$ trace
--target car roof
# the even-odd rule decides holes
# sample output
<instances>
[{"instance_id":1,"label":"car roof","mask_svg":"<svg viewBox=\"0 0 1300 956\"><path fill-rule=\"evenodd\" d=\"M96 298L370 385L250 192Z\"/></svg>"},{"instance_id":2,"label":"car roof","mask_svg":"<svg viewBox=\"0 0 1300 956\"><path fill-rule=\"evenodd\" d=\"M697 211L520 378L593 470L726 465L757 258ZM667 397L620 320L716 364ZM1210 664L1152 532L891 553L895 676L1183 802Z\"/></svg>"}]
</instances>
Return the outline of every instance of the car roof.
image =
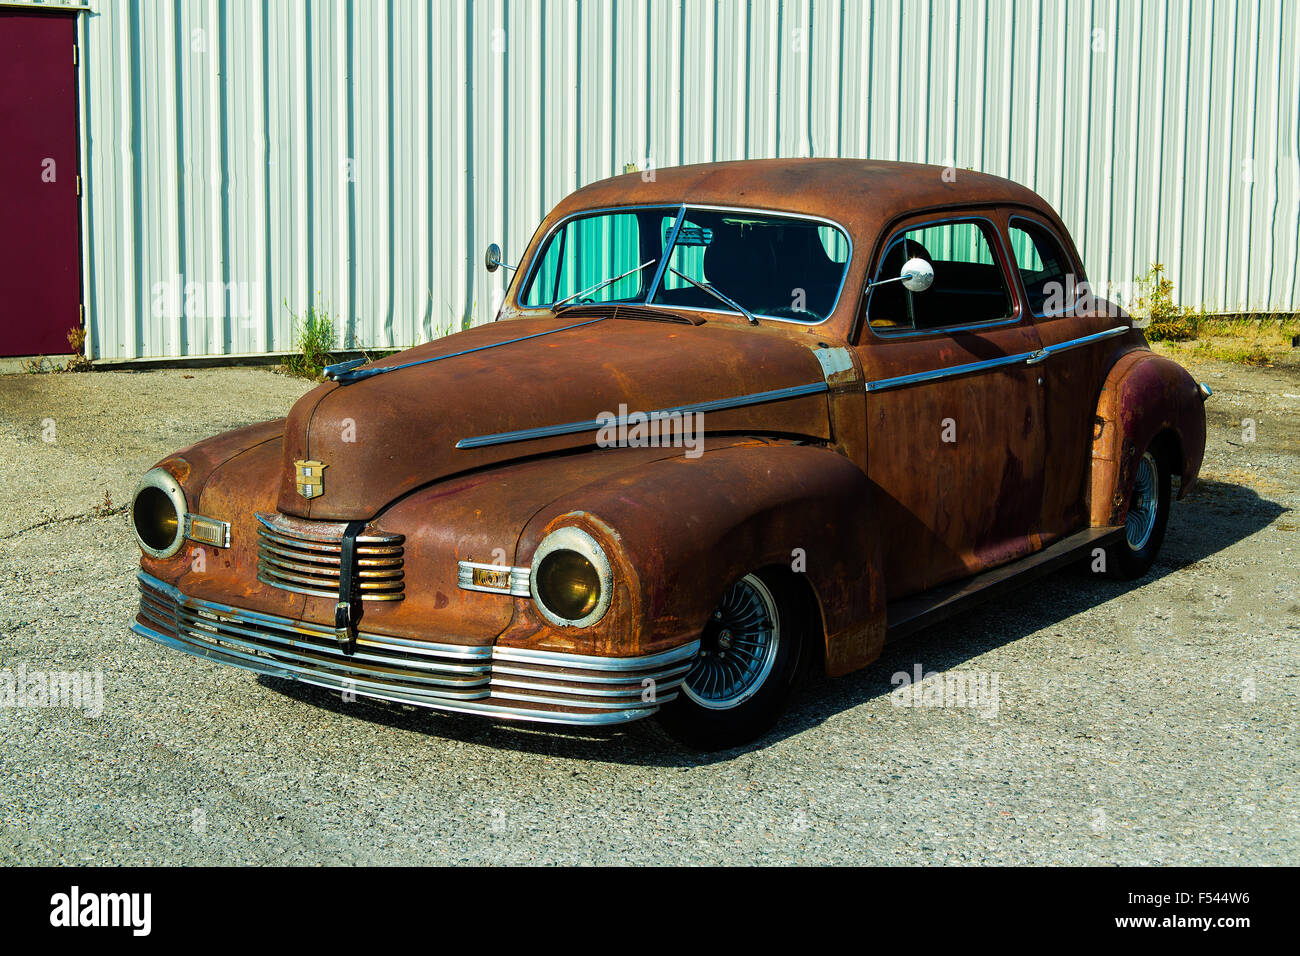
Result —
<instances>
[{"instance_id":1,"label":"car roof","mask_svg":"<svg viewBox=\"0 0 1300 956\"><path fill-rule=\"evenodd\" d=\"M634 172L595 182L572 193L547 218L551 221L585 209L632 205L693 203L781 211L822 217L842 223L860 238L872 234L893 219L912 212L946 205L991 203L1029 206L1057 220L1049 205L1033 191L1008 179L960 168L874 160L805 158L734 161L652 169L648 173Z\"/></svg>"}]
</instances>

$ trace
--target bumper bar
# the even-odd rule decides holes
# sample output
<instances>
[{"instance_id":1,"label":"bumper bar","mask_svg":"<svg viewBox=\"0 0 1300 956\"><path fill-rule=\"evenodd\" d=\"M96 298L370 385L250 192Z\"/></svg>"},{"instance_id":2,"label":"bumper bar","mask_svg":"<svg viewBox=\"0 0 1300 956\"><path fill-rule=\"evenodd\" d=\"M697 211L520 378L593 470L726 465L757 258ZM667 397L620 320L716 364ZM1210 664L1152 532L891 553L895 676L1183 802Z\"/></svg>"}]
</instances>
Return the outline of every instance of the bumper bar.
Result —
<instances>
[{"instance_id":1,"label":"bumper bar","mask_svg":"<svg viewBox=\"0 0 1300 956\"><path fill-rule=\"evenodd\" d=\"M343 654L332 628L194 598L142 571L138 575L142 603L132 631L165 646L256 672L368 697L449 711L507 719L585 726L619 724L648 716L675 696L700 647L697 641L661 653L632 658L601 657L486 645L454 645L417 641L359 632L353 654Z\"/></svg>"}]
</instances>

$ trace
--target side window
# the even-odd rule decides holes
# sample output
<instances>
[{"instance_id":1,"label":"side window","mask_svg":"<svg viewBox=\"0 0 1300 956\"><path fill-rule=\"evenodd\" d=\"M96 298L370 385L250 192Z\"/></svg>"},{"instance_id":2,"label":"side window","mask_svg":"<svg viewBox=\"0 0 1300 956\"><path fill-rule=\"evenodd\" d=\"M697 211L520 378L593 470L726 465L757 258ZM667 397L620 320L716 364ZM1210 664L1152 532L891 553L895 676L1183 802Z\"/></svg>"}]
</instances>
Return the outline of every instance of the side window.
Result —
<instances>
[{"instance_id":1,"label":"side window","mask_svg":"<svg viewBox=\"0 0 1300 956\"><path fill-rule=\"evenodd\" d=\"M950 221L911 228L891 238L874 281L898 277L906 260L919 257L933 264L934 282L926 292L912 293L897 281L872 288L868 304L868 317L871 328L881 332L934 329L998 321L1012 316L1012 298L994 251L991 225L981 221Z\"/></svg>"},{"instance_id":2,"label":"side window","mask_svg":"<svg viewBox=\"0 0 1300 956\"><path fill-rule=\"evenodd\" d=\"M1060 242L1051 230L1037 223L1021 218L1013 218L1010 223L1009 238L1012 250L1026 293L1030 311L1036 314L1061 311L1073 305L1076 284L1069 261Z\"/></svg>"}]
</instances>

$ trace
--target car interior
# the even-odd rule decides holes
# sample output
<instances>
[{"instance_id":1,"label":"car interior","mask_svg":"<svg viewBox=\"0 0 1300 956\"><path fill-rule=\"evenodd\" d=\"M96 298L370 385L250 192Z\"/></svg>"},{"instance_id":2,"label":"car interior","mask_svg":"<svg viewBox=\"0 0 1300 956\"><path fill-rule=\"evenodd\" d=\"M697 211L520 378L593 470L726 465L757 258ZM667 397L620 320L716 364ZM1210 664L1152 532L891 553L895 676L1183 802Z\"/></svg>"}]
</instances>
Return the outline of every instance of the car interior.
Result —
<instances>
[{"instance_id":1,"label":"car interior","mask_svg":"<svg viewBox=\"0 0 1300 956\"><path fill-rule=\"evenodd\" d=\"M872 289L868 307L870 326L879 331L922 330L995 321L1011 315L1012 304L1001 267L994 261L969 261L973 259L994 259L982 228L973 223L956 223L943 226L964 227L968 234L955 243L950 235L944 237L952 251L942 256L933 253L915 236L920 233L935 234L935 228L909 230L892 241L877 272L877 281L897 277L908 259L919 258L929 262L934 270L934 282L925 292L912 293L899 282L887 282Z\"/></svg>"},{"instance_id":2,"label":"car interior","mask_svg":"<svg viewBox=\"0 0 1300 956\"><path fill-rule=\"evenodd\" d=\"M702 270L685 266L685 252L694 251L679 244L673 255L672 267L694 278L700 278L757 315L813 321L825 318L834 306L845 267L830 257L814 223L744 221L729 213L705 214L692 214L690 223L709 239L703 250ZM707 292L674 276L666 278L655 299L656 304L707 309L726 308Z\"/></svg>"}]
</instances>

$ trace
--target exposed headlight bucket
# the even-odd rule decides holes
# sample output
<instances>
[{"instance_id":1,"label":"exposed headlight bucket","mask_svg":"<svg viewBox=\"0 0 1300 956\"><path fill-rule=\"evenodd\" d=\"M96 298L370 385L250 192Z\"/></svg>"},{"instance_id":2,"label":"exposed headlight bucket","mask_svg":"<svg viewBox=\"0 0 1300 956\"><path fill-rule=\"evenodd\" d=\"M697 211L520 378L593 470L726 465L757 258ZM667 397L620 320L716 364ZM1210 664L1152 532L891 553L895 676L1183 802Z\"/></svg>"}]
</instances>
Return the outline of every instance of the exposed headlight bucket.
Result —
<instances>
[{"instance_id":1,"label":"exposed headlight bucket","mask_svg":"<svg viewBox=\"0 0 1300 956\"><path fill-rule=\"evenodd\" d=\"M586 532L574 527L564 527L553 532L544 539L533 557L530 579L532 596L540 612L549 622L563 626L585 627L597 623L608 609L612 595L612 572L609 560L599 543Z\"/></svg>"},{"instance_id":2,"label":"exposed headlight bucket","mask_svg":"<svg viewBox=\"0 0 1300 956\"><path fill-rule=\"evenodd\" d=\"M180 550L184 537L187 506L184 494L179 484L171 474L161 468L155 468L146 473L137 489L132 506L132 522L139 545L145 553L159 559L171 557Z\"/></svg>"}]
</instances>

